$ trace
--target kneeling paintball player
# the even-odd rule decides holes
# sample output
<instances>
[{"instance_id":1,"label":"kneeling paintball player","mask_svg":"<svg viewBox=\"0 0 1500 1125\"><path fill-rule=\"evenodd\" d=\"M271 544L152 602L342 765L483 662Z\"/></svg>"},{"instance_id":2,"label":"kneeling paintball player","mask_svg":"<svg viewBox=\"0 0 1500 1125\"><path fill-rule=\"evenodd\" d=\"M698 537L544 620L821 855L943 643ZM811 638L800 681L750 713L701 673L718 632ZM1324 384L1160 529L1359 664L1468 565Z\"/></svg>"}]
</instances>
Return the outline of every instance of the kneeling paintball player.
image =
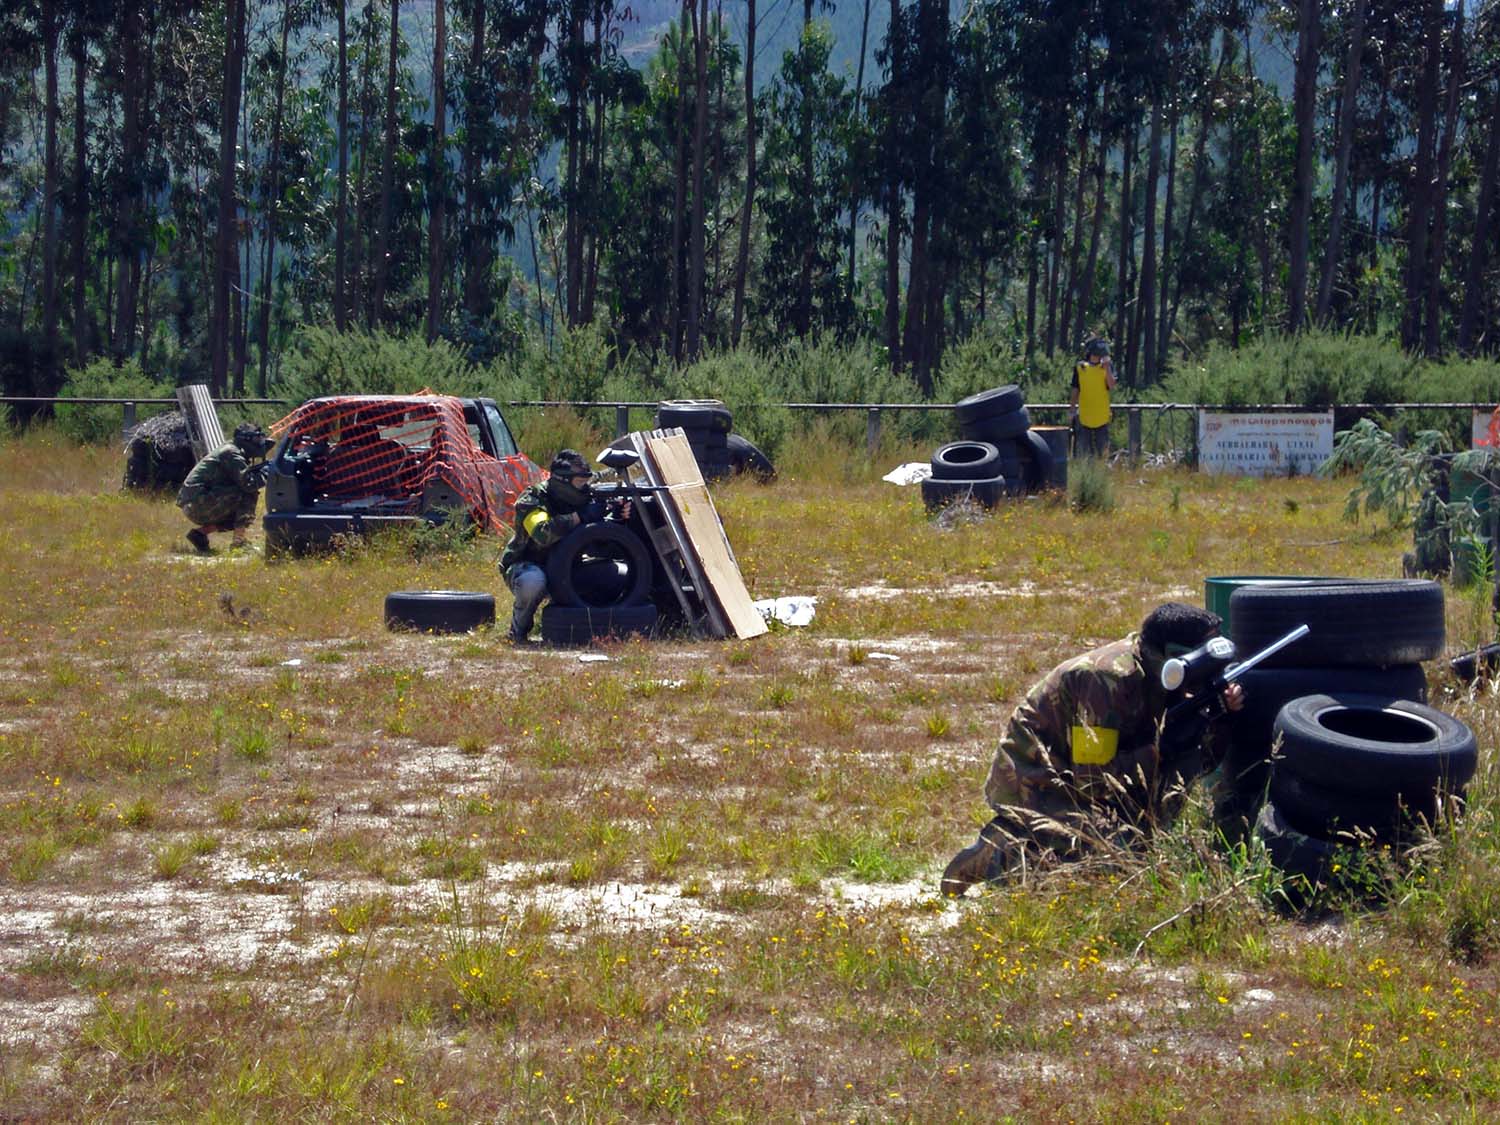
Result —
<instances>
[{"instance_id":1,"label":"kneeling paintball player","mask_svg":"<svg viewBox=\"0 0 1500 1125\"><path fill-rule=\"evenodd\" d=\"M209 533L232 531L231 547L241 548L247 545L247 532L253 521L259 492L266 485L268 468L264 458L269 442L259 426L243 423L235 429L233 439L208 454L194 466L178 493L177 504L194 526L185 536L199 554L210 554ZM252 466L251 460L262 459Z\"/></svg>"},{"instance_id":2,"label":"kneeling paintball player","mask_svg":"<svg viewBox=\"0 0 1500 1125\"><path fill-rule=\"evenodd\" d=\"M985 784L985 798L997 814L949 864L942 877L942 892L957 897L972 885L997 879L1008 870L1048 859L1075 859L1129 845L1179 812L1188 783L1215 767L1228 743L1197 708L1177 706L1182 696L1162 688L1162 669L1169 659L1189 653L1220 634L1221 618L1205 610L1176 602L1161 605L1146 617L1139 632L1061 663L1031 689L1010 718ZM1237 711L1243 704L1242 688L1231 682L1220 691L1223 708Z\"/></svg>"}]
</instances>

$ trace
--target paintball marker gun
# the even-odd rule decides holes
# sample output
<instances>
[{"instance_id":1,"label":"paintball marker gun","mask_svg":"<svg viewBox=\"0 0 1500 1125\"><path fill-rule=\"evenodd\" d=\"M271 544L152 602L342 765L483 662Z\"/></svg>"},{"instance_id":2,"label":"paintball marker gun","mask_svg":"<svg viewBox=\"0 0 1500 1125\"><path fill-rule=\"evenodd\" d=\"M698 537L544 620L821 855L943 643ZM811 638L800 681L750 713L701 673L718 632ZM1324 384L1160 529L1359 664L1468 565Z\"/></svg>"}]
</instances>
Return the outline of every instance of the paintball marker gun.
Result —
<instances>
[{"instance_id":1,"label":"paintball marker gun","mask_svg":"<svg viewBox=\"0 0 1500 1125\"><path fill-rule=\"evenodd\" d=\"M1232 641L1223 637L1213 637L1199 648L1182 656L1167 660L1161 669L1161 685L1168 692L1184 691L1189 696L1169 709L1165 721L1169 726L1175 720L1184 720L1190 712L1195 712L1207 723L1219 718L1224 712L1223 691L1249 670L1309 633L1309 625L1302 624L1242 661L1237 661L1238 651Z\"/></svg>"}]
</instances>

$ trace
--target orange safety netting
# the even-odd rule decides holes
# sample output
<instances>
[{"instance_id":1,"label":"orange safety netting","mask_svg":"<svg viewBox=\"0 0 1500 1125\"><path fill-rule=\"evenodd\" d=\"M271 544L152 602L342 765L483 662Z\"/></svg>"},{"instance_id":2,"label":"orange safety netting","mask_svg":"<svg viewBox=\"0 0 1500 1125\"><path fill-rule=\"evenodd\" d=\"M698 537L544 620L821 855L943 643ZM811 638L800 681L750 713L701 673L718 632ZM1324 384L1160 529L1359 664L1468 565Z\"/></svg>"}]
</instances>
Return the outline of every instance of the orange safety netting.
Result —
<instances>
[{"instance_id":1,"label":"orange safety netting","mask_svg":"<svg viewBox=\"0 0 1500 1125\"><path fill-rule=\"evenodd\" d=\"M516 497L540 472L525 456L497 459L478 447L459 400L423 391L414 396L323 398L306 403L270 426L272 436L290 435L289 453L311 452L311 483L315 495L333 500L377 497L418 511L428 486L445 485L460 500L476 524L502 533L512 516Z\"/></svg>"}]
</instances>

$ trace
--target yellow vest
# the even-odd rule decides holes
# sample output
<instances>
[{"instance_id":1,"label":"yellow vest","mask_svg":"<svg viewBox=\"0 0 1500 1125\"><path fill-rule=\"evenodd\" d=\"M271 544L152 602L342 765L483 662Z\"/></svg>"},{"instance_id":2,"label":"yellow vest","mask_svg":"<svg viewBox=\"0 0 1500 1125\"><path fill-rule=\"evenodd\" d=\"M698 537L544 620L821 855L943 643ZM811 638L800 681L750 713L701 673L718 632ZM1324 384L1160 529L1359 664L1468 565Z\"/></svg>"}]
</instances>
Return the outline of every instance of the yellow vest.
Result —
<instances>
[{"instance_id":1,"label":"yellow vest","mask_svg":"<svg viewBox=\"0 0 1500 1125\"><path fill-rule=\"evenodd\" d=\"M1080 362L1074 371L1079 391L1078 407L1080 424L1086 427L1095 428L1108 425L1110 421L1110 400L1106 372L1103 366Z\"/></svg>"}]
</instances>

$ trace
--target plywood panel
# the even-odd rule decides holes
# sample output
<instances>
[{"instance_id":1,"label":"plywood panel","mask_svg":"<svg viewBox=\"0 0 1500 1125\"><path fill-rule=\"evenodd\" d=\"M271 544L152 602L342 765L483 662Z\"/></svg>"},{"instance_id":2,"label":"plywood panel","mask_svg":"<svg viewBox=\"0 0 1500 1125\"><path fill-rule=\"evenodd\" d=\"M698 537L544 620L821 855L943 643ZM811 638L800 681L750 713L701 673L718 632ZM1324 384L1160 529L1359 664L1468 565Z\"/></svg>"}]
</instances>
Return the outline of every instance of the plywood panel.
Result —
<instances>
[{"instance_id":1,"label":"plywood panel","mask_svg":"<svg viewBox=\"0 0 1500 1125\"><path fill-rule=\"evenodd\" d=\"M768 631L764 620L753 604L688 441L680 432L674 434L646 436L646 447L656 467L661 483L670 489L664 497L679 514L687 546L696 555L708 586L736 637L747 638L760 635Z\"/></svg>"}]
</instances>

